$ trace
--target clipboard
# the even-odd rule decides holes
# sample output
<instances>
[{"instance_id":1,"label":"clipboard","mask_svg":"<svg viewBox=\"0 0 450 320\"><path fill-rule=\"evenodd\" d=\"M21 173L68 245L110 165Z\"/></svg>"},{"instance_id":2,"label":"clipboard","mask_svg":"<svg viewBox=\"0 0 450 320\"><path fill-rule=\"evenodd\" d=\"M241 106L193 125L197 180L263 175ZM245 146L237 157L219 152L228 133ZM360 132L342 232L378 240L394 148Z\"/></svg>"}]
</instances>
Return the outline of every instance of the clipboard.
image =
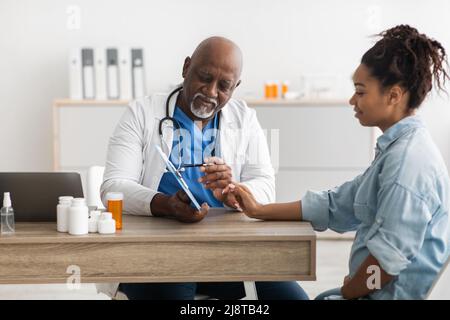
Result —
<instances>
[{"instance_id":1,"label":"clipboard","mask_svg":"<svg viewBox=\"0 0 450 320\"><path fill-rule=\"evenodd\" d=\"M181 175L176 169L175 167L164 152L162 150L160 146L156 145L155 144L156 149L165 163L167 168L174 176L179 185L180 185L185 192L187 194L195 208L200 211L201 207L190 190L187 184L184 180Z\"/></svg>"}]
</instances>

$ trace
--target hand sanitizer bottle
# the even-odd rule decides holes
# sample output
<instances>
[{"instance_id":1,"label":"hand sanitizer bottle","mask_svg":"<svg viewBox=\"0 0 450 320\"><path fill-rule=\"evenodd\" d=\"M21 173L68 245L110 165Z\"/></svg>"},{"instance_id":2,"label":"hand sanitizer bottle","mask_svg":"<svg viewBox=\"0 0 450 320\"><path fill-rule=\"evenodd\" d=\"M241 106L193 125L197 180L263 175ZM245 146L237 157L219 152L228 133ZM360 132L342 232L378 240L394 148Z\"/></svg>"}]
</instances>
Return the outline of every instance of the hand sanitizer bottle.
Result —
<instances>
[{"instance_id":1,"label":"hand sanitizer bottle","mask_svg":"<svg viewBox=\"0 0 450 320\"><path fill-rule=\"evenodd\" d=\"M14 216L14 212L11 203L10 193L5 191L4 196L3 202L3 206L1 209L1 228L0 232L2 235L7 234L13 234L15 231Z\"/></svg>"}]
</instances>

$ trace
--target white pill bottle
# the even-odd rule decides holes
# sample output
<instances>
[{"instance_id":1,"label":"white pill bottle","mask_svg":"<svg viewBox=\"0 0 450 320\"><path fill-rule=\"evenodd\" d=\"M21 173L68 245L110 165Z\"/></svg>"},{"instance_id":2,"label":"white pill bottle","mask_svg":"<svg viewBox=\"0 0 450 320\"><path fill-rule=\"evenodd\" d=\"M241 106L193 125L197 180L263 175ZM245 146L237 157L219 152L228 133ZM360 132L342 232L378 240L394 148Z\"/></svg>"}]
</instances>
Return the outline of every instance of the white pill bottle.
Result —
<instances>
[{"instance_id":1,"label":"white pill bottle","mask_svg":"<svg viewBox=\"0 0 450 320\"><path fill-rule=\"evenodd\" d=\"M101 215L100 219L98 222L98 232L101 234L112 234L116 232L116 222L112 217L112 213L108 212L103 212Z\"/></svg>"},{"instance_id":2,"label":"white pill bottle","mask_svg":"<svg viewBox=\"0 0 450 320\"><path fill-rule=\"evenodd\" d=\"M76 198L72 200L72 204L69 210L69 234L74 235L83 235L88 234L89 216L89 211L84 198Z\"/></svg>"},{"instance_id":3,"label":"white pill bottle","mask_svg":"<svg viewBox=\"0 0 450 320\"><path fill-rule=\"evenodd\" d=\"M60 232L68 232L69 220L69 209L70 209L73 198L72 196L61 196L57 199L59 199L59 203L57 206L57 231Z\"/></svg>"}]
</instances>

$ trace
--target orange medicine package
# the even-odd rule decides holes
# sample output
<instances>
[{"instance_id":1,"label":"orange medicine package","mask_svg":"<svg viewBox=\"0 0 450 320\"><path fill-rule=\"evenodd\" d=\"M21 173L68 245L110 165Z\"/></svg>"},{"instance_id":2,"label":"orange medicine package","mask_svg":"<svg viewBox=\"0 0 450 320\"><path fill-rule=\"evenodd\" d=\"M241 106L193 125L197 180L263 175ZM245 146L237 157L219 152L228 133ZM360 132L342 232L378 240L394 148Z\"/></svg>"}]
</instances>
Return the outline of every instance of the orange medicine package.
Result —
<instances>
[{"instance_id":1,"label":"orange medicine package","mask_svg":"<svg viewBox=\"0 0 450 320\"><path fill-rule=\"evenodd\" d=\"M109 192L106 197L107 201L107 211L112 213L112 216L116 223L116 230L121 230L122 228L122 221L123 199L123 193L117 192Z\"/></svg>"}]
</instances>

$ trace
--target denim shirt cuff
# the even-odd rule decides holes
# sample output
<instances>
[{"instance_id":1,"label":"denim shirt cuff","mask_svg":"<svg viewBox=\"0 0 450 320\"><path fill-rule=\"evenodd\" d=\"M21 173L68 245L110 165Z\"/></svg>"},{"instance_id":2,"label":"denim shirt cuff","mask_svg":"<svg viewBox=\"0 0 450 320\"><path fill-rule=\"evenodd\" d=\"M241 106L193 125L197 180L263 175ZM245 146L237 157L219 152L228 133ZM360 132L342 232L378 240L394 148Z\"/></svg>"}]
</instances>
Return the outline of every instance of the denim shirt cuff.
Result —
<instances>
[{"instance_id":1,"label":"denim shirt cuff","mask_svg":"<svg viewBox=\"0 0 450 320\"><path fill-rule=\"evenodd\" d=\"M393 276L397 275L408 266L410 262L403 254L378 232L365 243L369 251L377 260L385 272Z\"/></svg>"},{"instance_id":2,"label":"denim shirt cuff","mask_svg":"<svg viewBox=\"0 0 450 320\"><path fill-rule=\"evenodd\" d=\"M329 220L329 205L328 194L326 191L320 192L308 191L301 200L302 212L302 220L311 222L311 223L315 231L323 231L328 228Z\"/></svg>"}]
</instances>

